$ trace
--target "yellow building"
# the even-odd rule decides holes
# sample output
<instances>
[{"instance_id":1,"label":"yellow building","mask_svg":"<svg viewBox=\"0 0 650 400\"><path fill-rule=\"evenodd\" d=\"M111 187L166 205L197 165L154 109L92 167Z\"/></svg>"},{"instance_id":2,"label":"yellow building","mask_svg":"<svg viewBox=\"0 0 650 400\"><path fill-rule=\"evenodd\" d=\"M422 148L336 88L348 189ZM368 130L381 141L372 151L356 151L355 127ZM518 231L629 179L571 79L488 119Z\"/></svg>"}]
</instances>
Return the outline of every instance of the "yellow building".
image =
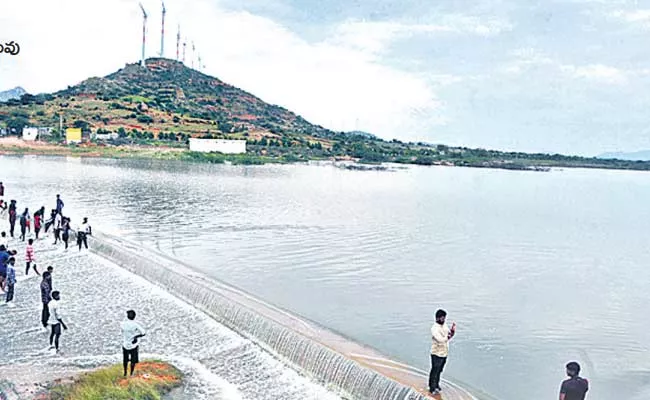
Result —
<instances>
[{"instance_id":1,"label":"yellow building","mask_svg":"<svg viewBox=\"0 0 650 400\"><path fill-rule=\"evenodd\" d=\"M80 128L67 128L66 131L66 142L67 144L74 143L80 143L82 138L82 132Z\"/></svg>"}]
</instances>

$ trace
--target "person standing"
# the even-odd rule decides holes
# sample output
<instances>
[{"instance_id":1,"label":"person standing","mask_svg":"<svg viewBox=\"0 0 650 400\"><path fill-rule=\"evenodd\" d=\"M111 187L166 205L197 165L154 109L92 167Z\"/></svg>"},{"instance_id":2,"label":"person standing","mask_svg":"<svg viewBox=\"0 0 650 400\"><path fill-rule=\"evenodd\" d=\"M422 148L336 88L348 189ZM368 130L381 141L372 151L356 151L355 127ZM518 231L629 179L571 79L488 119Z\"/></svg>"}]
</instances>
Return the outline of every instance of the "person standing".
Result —
<instances>
[{"instance_id":1,"label":"person standing","mask_svg":"<svg viewBox=\"0 0 650 400\"><path fill-rule=\"evenodd\" d=\"M59 291L54 291L51 293L52 299L48 305L49 314L48 323L51 327L51 333L49 339L50 346L50 350L54 350L58 355L59 349L59 341L61 334L61 327L66 330L68 329L62 319L61 307L60 302L60 295Z\"/></svg>"},{"instance_id":2,"label":"person standing","mask_svg":"<svg viewBox=\"0 0 650 400\"><path fill-rule=\"evenodd\" d=\"M70 231L70 227L71 219L67 217L62 217L62 229L61 227L62 235L62 239L65 245L65 249L67 250L68 248L68 243Z\"/></svg>"},{"instance_id":3,"label":"person standing","mask_svg":"<svg viewBox=\"0 0 650 400\"><path fill-rule=\"evenodd\" d=\"M54 216L54 221L53 223L54 227L53 231L55 240L53 244L57 244L58 242L61 238L60 236L63 223L63 218L61 214L57 212Z\"/></svg>"},{"instance_id":4,"label":"person standing","mask_svg":"<svg viewBox=\"0 0 650 400\"><path fill-rule=\"evenodd\" d=\"M447 360L449 347L449 342L455 334L456 324L453 322L451 329L447 326L446 321L447 312L439 308L436 312L435 317L436 321L431 328L432 343L431 352L431 369L429 377L429 391L433 394L439 394L441 390L440 385L441 376Z\"/></svg>"},{"instance_id":5,"label":"person standing","mask_svg":"<svg viewBox=\"0 0 650 400\"><path fill-rule=\"evenodd\" d=\"M79 247L80 252L82 248L82 243L88 250L87 237L88 235L92 235L91 227L88 222L88 217L83 217L83 223L78 227L77 232L77 243Z\"/></svg>"},{"instance_id":6,"label":"person standing","mask_svg":"<svg viewBox=\"0 0 650 400\"><path fill-rule=\"evenodd\" d=\"M33 268L37 275L41 275L40 274L37 269L36 262L34 255L34 250L33 246L34 240L30 238L28 241L28 245L26 247L25 262L26 260L26 270L25 275L27 276L31 267L33 266Z\"/></svg>"},{"instance_id":7,"label":"person standing","mask_svg":"<svg viewBox=\"0 0 650 400\"><path fill-rule=\"evenodd\" d=\"M16 200L12 200L10 201L9 210L9 217L10 231L10 235L13 239L14 237L14 233L17 215L16 206Z\"/></svg>"},{"instance_id":8,"label":"person standing","mask_svg":"<svg viewBox=\"0 0 650 400\"><path fill-rule=\"evenodd\" d=\"M560 400L585 400L589 388L589 384L588 380L579 376L580 372L580 365L576 362L569 362L566 366L566 373L569 378L562 382L559 397Z\"/></svg>"},{"instance_id":9,"label":"person standing","mask_svg":"<svg viewBox=\"0 0 650 400\"><path fill-rule=\"evenodd\" d=\"M6 302L7 306L11 308L15 307L13 302L14 296L14 291L16 280L15 267L15 258L11 257L7 265L6 278Z\"/></svg>"},{"instance_id":10,"label":"person standing","mask_svg":"<svg viewBox=\"0 0 650 400\"><path fill-rule=\"evenodd\" d=\"M136 314L134 310L127 310L127 318L121 324L121 326L123 341L122 345L123 349L123 361L124 377L127 377L127 367L130 360L131 364L130 371L130 376L133 376L134 370L136 365L139 361L139 350L138 339L145 336L145 331L143 327L134 321Z\"/></svg>"},{"instance_id":11,"label":"person standing","mask_svg":"<svg viewBox=\"0 0 650 400\"><path fill-rule=\"evenodd\" d=\"M35 236L38 241L39 238L39 234L42 227L44 216L44 214L45 210L43 206L41 209L37 211L34 215L34 228Z\"/></svg>"},{"instance_id":12,"label":"person standing","mask_svg":"<svg viewBox=\"0 0 650 400\"><path fill-rule=\"evenodd\" d=\"M46 221L45 222L44 232L47 233L50 227L53 226L55 220L56 214L56 210L51 210L50 216L48 220Z\"/></svg>"},{"instance_id":13,"label":"person standing","mask_svg":"<svg viewBox=\"0 0 650 400\"><path fill-rule=\"evenodd\" d=\"M21 233L20 240L24 241L28 222L27 223L29 216L29 210L26 208L24 212L21 214L20 219L20 225Z\"/></svg>"},{"instance_id":14,"label":"person standing","mask_svg":"<svg viewBox=\"0 0 650 400\"><path fill-rule=\"evenodd\" d=\"M0 245L0 291L4 291L5 286L5 282L7 275L7 268L8 262L11 257L11 253L8 251L4 245Z\"/></svg>"},{"instance_id":15,"label":"person standing","mask_svg":"<svg viewBox=\"0 0 650 400\"><path fill-rule=\"evenodd\" d=\"M7 206L4 201L4 187L2 182L0 182L0 208L1 210L5 210L7 207Z\"/></svg>"},{"instance_id":16,"label":"person standing","mask_svg":"<svg viewBox=\"0 0 650 400\"><path fill-rule=\"evenodd\" d=\"M62 200L61 199L59 194L57 194L56 197L56 211L60 214L62 214L62 210L64 206L64 204Z\"/></svg>"},{"instance_id":17,"label":"person standing","mask_svg":"<svg viewBox=\"0 0 650 400\"><path fill-rule=\"evenodd\" d=\"M44 331L47 332L48 321L49 317L49 310L48 305L52 298L51 296L52 290L51 272L47 271L43 273L40 287L41 293L41 299L43 306L42 310L41 321Z\"/></svg>"}]
</instances>

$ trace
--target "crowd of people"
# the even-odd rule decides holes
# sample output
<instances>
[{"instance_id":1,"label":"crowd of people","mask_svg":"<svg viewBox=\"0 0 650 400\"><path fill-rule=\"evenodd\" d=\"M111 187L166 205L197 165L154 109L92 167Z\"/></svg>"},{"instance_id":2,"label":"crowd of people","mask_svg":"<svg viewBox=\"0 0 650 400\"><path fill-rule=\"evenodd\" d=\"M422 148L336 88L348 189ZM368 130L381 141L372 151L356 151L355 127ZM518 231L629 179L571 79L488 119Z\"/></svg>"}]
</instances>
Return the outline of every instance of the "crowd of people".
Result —
<instances>
[{"instance_id":1,"label":"crowd of people","mask_svg":"<svg viewBox=\"0 0 650 400\"><path fill-rule=\"evenodd\" d=\"M61 332L68 329L61 301L61 291L53 289L53 266L49 265L42 274L38 271L35 243L46 239L40 235L42 228L46 234L51 227L55 246L62 242L64 251L68 251L70 235L76 234L77 246L81 252L83 248L88 249L88 237L92 235L92 229L86 216L73 232L71 225L71 218L63 214L64 203L59 194L56 195L56 204L50 213L49 218L45 220L45 206L38 209L31 217L28 207L18 216L17 201L13 199L7 204L5 200L5 187L0 181L0 215L8 214L9 232L0 231L0 295L4 294L4 302L0 302L0 306L15 308L15 296L17 280L16 263L19 251L10 248L10 239L26 242L24 257L26 278L33 269L34 274L41 276L40 289L40 298L42 305L40 324L43 332L49 332L49 350L54 354L59 354ZM139 361L139 339L145 335L145 329L135 321L136 312L128 309L125 320L121 323L124 376L127 377L128 366L131 362L130 375L133 375L136 365ZM15 227L17 221L20 228L20 233L16 239Z\"/></svg>"}]
</instances>

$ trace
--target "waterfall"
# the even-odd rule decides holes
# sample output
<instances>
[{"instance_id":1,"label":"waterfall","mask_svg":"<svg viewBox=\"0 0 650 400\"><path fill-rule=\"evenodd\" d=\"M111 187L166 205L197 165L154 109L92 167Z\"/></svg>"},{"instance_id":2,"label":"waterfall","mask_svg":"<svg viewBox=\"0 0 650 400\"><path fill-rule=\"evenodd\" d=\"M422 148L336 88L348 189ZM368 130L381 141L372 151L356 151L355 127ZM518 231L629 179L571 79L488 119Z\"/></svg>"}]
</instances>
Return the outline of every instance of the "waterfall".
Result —
<instances>
[{"instance_id":1,"label":"waterfall","mask_svg":"<svg viewBox=\"0 0 650 400\"><path fill-rule=\"evenodd\" d=\"M354 343L315 323L305 320L264 302L238 289L198 273L182 263L167 256L103 233L96 233L90 239L89 248L97 254L161 287L204 312L222 324L255 343L319 383L347 398L374 400L423 400L427 398L412 387L401 383L348 357L336 348L343 348L369 352L367 348ZM460 398L473 399L469 395Z\"/></svg>"}]
</instances>

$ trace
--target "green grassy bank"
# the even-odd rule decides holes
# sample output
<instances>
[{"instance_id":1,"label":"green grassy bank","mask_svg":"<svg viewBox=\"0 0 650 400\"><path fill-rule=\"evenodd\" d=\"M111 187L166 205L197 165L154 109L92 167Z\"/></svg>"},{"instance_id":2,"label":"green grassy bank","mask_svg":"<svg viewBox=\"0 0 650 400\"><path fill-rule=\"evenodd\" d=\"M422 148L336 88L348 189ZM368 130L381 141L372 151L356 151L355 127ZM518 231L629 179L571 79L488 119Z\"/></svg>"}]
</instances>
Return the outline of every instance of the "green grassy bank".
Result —
<instances>
[{"instance_id":1,"label":"green grassy bank","mask_svg":"<svg viewBox=\"0 0 650 400\"><path fill-rule=\"evenodd\" d=\"M70 382L58 383L51 387L48 392L38 397L39 400L161 400L163 396L174 388L180 386L182 381L182 375L176 368L169 364L159 361L145 361L138 364L135 375L127 379L123 378L123 370L121 365L115 365L81 375Z\"/></svg>"}]
</instances>

